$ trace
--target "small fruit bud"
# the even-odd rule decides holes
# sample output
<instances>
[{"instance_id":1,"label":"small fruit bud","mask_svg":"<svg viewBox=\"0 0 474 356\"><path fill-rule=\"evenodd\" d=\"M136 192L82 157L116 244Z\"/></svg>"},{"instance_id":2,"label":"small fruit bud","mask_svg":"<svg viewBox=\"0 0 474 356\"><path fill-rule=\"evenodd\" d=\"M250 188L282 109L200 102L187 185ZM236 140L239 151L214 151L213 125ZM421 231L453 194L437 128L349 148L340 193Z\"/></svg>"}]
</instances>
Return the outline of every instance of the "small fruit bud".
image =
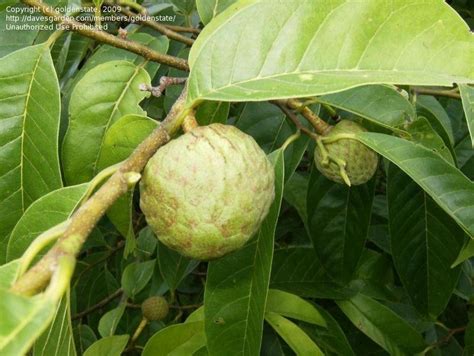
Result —
<instances>
[{"instance_id":1,"label":"small fruit bud","mask_svg":"<svg viewBox=\"0 0 474 356\"><path fill-rule=\"evenodd\" d=\"M168 303L164 297L160 296L154 296L150 297L143 302L141 307L143 315L146 319L150 321L163 320L167 316L169 309Z\"/></svg>"},{"instance_id":2,"label":"small fruit bud","mask_svg":"<svg viewBox=\"0 0 474 356\"><path fill-rule=\"evenodd\" d=\"M343 184L352 185L357 185L364 184L372 178L376 170L378 162L378 157L377 153L355 139L351 138L342 138L338 139L337 135L354 134L366 131L363 127L356 123L348 120L342 120L326 135L322 137L315 150L314 158L317 169L325 176L332 181Z\"/></svg>"}]
</instances>

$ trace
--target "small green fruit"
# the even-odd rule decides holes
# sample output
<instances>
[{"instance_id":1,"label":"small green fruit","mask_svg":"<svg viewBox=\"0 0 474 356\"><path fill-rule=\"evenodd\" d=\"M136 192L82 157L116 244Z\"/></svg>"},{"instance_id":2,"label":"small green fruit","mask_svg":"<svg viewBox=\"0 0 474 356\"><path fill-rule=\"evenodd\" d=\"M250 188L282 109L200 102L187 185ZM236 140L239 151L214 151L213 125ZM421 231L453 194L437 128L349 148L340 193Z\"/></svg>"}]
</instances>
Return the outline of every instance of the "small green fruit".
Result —
<instances>
[{"instance_id":1,"label":"small green fruit","mask_svg":"<svg viewBox=\"0 0 474 356\"><path fill-rule=\"evenodd\" d=\"M169 309L168 303L164 297L160 296L154 296L150 297L143 302L141 307L143 315L147 320L151 321L162 320L168 315Z\"/></svg>"},{"instance_id":2,"label":"small green fruit","mask_svg":"<svg viewBox=\"0 0 474 356\"><path fill-rule=\"evenodd\" d=\"M317 169L325 176L332 181L343 184L354 185L359 185L365 183L372 178L376 170L378 162L378 154L355 139L349 138L342 138L338 139L337 136L343 134L353 134L366 131L366 129L354 122L347 120L342 120L325 136L324 136L316 147L314 156Z\"/></svg>"},{"instance_id":3,"label":"small green fruit","mask_svg":"<svg viewBox=\"0 0 474 356\"><path fill-rule=\"evenodd\" d=\"M243 246L256 231L267 214L274 197L274 169L264 153L253 138L231 125L213 124L208 126L198 127L176 139L159 149L146 166L141 183L141 199L140 204L148 223L162 243L188 257L203 260L208 260L222 256Z\"/></svg>"}]
</instances>

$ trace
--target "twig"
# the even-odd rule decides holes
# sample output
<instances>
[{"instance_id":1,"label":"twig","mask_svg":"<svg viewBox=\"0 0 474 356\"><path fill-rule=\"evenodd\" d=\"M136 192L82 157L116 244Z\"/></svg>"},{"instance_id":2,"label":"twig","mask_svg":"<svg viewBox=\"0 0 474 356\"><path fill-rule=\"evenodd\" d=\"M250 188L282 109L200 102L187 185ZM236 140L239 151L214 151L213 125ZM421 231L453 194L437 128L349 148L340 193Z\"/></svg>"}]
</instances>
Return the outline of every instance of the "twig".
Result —
<instances>
[{"instance_id":1,"label":"twig","mask_svg":"<svg viewBox=\"0 0 474 356\"><path fill-rule=\"evenodd\" d=\"M86 37L91 38L118 48L124 49L137 54L149 60L153 61L186 71L189 71L189 67L186 60L157 52L139 43L123 39L112 35L104 31L99 30L85 24L78 22L71 17L63 15L57 11L52 7L45 4L38 0L21 0L23 3L40 11L45 15L53 18L56 22L60 23L62 28L76 32Z\"/></svg>"},{"instance_id":2,"label":"twig","mask_svg":"<svg viewBox=\"0 0 474 356\"><path fill-rule=\"evenodd\" d=\"M123 8L119 11L125 15L130 18L131 21L140 23L156 30L169 38L183 43L191 47L194 42L194 39L184 36L172 30L166 26L150 19L148 16L138 15L129 10Z\"/></svg>"},{"instance_id":3,"label":"twig","mask_svg":"<svg viewBox=\"0 0 474 356\"><path fill-rule=\"evenodd\" d=\"M169 86L174 85L184 84L187 80L187 78L185 77L170 77L164 76L162 77L161 77L159 82L159 86L155 87L149 85L143 84L140 86L140 90L145 91L149 91L152 95L156 97L160 97Z\"/></svg>"},{"instance_id":4,"label":"twig","mask_svg":"<svg viewBox=\"0 0 474 356\"><path fill-rule=\"evenodd\" d=\"M176 32L180 32L189 33L198 34L202 31L201 30L197 28L180 26L174 25L169 25L165 24L164 26Z\"/></svg>"},{"instance_id":5,"label":"twig","mask_svg":"<svg viewBox=\"0 0 474 356\"><path fill-rule=\"evenodd\" d=\"M301 124L301 123L293 112L284 104L280 101L279 100L275 101L271 101L269 102L279 107L284 114L294 123L297 128L309 136L314 139L318 138L317 134L309 130Z\"/></svg>"},{"instance_id":6,"label":"twig","mask_svg":"<svg viewBox=\"0 0 474 356\"><path fill-rule=\"evenodd\" d=\"M429 95L447 97L456 99L460 99L461 97L459 93L458 91L457 93L457 88L450 90L439 90L426 88L416 87L412 89L416 94L421 95Z\"/></svg>"},{"instance_id":7,"label":"twig","mask_svg":"<svg viewBox=\"0 0 474 356\"><path fill-rule=\"evenodd\" d=\"M184 89L180 96L174 104L165 120L138 146L128 159L123 162L120 167L71 217L71 221L63 235L39 262L18 279L11 288L12 292L24 295L32 295L44 289L48 284L61 256L77 256L83 244L99 220L118 198L126 193L129 189L129 182L127 178L132 173L137 174L142 171L148 161L159 147L167 143L170 139L170 135L174 134L180 127L184 118L190 109L185 110L186 96L186 89Z\"/></svg>"},{"instance_id":8,"label":"twig","mask_svg":"<svg viewBox=\"0 0 474 356\"><path fill-rule=\"evenodd\" d=\"M106 305L111 301L120 296L123 294L123 290L124 289L120 288L119 289L96 304L77 314L73 316L72 315L72 320L75 320L80 319L89 314L101 308Z\"/></svg>"},{"instance_id":9,"label":"twig","mask_svg":"<svg viewBox=\"0 0 474 356\"><path fill-rule=\"evenodd\" d=\"M299 101L294 99L290 99L285 102L289 107L296 110L300 112L304 118L306 118L309 122L315 129L318 134L323 135L329 132L332 126L328 124L306 106Z\"/></svg>"}]
</instances>

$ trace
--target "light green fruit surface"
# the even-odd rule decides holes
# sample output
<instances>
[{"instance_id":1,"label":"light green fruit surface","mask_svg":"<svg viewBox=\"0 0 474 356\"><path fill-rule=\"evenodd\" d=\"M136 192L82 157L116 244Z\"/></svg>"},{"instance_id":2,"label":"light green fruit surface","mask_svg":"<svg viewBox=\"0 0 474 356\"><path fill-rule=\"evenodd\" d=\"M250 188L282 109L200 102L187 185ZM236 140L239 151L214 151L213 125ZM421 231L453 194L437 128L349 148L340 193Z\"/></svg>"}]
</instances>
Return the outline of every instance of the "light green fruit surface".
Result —
<instances>
[{"instance_id":1,"label":"light green fruit surface","mask_svg":"<svg viewBox=\"0 0 474 356\"><path fill-rule=\"evenodd\" d=\"M161 242L184 255L195 259L208 260L222 256L243 246L256 231L267 214L274 197L274 169L264 153L253 138L231 125L213 124L208 126L198 127L165 145L153 156L145 168L141 185L141 207L149 224Z\"/></svg>"},{"instance_id":2,"label":"light green fruit surface","mask_svg":"<svg viewBox=\"0 0 474 356\"><path fill-rule=\"evenodd\" d=\"M169 311L169 307L168 303L164 297L160 296L155 296L147 298L143 303L141 307L143 316L148 320L153 321L159 320L163 320L167 316Z\"/></svg>"},{"instance_id":3,"label":"light green fruit surface","mask_svg":"<svg viewBox=\"0 0 474 356\"><path fill-rule=\"evenodd\" d=\"M355 139L343 139L345 138L329 143L323 143L329 155L343 160L347 163L345 169L350 181L351 185L358 185L363 184L372 178L377 168L378 160L378 154ZM339 166L334 162L330 160L328 165L323 164L322 155L320 148L316 146L315 153L315 161L317 169L325 176L332 181L343 184L345 183L341 175ZM333 138L340 134L366 132L367 130L358 124L348 120L342 120L324 137Z\"/></svg>"}]
</instances>

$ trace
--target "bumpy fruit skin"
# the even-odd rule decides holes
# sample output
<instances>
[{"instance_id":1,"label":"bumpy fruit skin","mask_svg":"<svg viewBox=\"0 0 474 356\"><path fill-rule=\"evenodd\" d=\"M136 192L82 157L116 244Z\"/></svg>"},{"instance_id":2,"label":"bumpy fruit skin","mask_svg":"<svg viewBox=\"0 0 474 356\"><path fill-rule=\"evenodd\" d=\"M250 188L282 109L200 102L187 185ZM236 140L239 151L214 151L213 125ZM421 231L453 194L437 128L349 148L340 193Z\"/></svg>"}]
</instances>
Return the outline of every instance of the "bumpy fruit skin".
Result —
<instances>
[{"instance_id":1,"label":"bumpy fruit skin","mask_svg":"<svg viewBox=\"0 0 474 356\"><path fill-rule=\"evenodd\" d=\"M334 142L328 143L323 143L330 156L344 160L347 163L345 169L351 183L351 185L358 185L363 184L372 178L376 170L378 162L378 154L355 139L341 139ZM335 182L343 184L345 183L341 175L339 166L334 162L330 160L328 165L322 164L322 154L319 146L315 150L315 162L318 170L329 179ZM354 122L347 120L341 120L325 137L330 138L343 133L355 133L368 131L365 128Z\"/></svg>"},{"instance_id":2,"label":"bumpy fruit skin","mask_svg":"<svg viewBox=\"0 0 474 356\"><path fill-rule=\"evenodd\" d=\"M146 319L151 321L162 320L166 317L169 311L169 307L168 303L164 297L158 296L150 297L143 302L141 307L143 315Z\"/></svg>"},{"instance_id":3,"label":"bumpy fruit skin","mask_svg":"<svg viewBox=\"0 0 474 356\"><path fill-rule=\"evenodd\" d=\"M186 256L201 260L209 260L222 256L243 246L256 231L267 214L274 197L274 169L264 153L253 138L233 126L218 124L212 124L208 126L198 127L165 145L153 156L145 168L141 185L141 208L145 215L147 221L161 242Z\"/></svg>"}]
</instances>

